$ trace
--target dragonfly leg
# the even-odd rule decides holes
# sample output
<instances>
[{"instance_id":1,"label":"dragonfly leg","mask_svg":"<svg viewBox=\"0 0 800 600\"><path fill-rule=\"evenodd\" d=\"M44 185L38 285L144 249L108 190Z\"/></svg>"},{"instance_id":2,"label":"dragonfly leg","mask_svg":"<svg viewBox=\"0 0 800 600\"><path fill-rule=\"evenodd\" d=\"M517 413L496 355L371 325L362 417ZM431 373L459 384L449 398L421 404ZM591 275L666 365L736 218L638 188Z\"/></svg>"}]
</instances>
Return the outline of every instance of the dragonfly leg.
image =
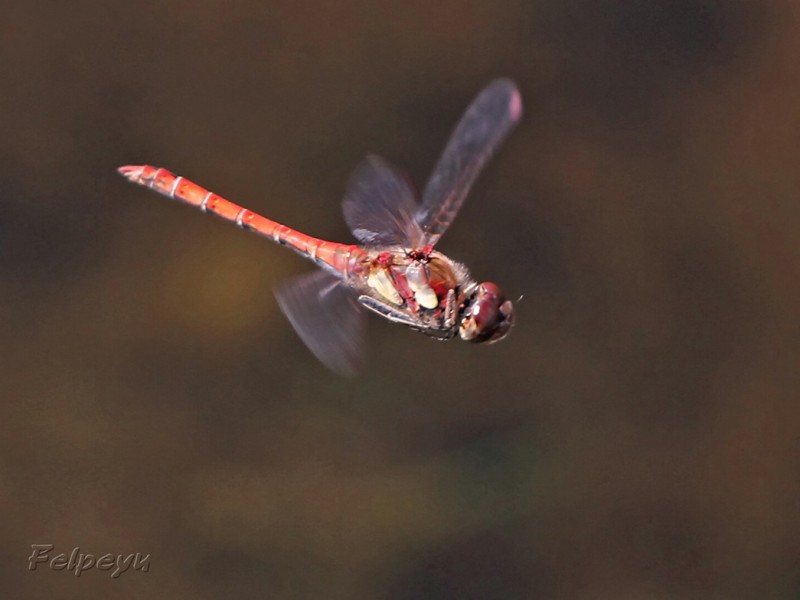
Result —
<instances>
[{"instance_id":1,"label":"dragonfly leg","mask_svg":"<svg viewBox=\"0 0 800 600\"><path fill-rule=\"evenodd\" d=\"M382 316L391 322L405 325L417 331L419 331L435 339L444 340L451 338L457 333L457 329L453 326L448 326L442 327L441 322L434 322L439 319L428 319L421 322L412 318L392 305L382 302L370 296L365 295L361 295L358 299L361 304L370 310ZM455 294L450 304L455 308Z\"/></svg>"},{"instance_id":2,"label":"dragonfly leg","mask_svg":"<svg viewBox=\"0 0 800 600\"><path fill-rule=\"evenodd\" d=\"M449 289L445 300L444 322L446 330L452 329L456 323L457 311L455 289Z\"/></svg>"},{"instance_id":3,"label":"dragonfly leg","mask_svg":"<svg viewBox=\"0 0 800 600\"><path fill-rule=\"evenodd\" d=\"M415 329L420 329L420 324L412 319L402 312L397 310L394 306L380 301L370 296L364 295L358 297L359 302L367 308L377 313L392 322L406 325Z\"/></svg>"}]
</instances>

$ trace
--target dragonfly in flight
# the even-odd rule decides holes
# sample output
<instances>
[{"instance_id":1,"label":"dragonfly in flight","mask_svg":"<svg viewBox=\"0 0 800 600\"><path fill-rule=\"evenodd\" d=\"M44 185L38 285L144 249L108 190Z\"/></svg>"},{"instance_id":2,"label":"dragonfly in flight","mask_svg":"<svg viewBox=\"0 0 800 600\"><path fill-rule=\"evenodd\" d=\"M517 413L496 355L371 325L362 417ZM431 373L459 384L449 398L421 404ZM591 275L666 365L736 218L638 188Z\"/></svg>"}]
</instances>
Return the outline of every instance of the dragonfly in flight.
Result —
<instances>
[{"instance_id":1,"label":"dragonfly in flight","mask_svg":"<svg viewBox=\"0 0 800 600\"><path fill-rule=\"evenodd\" d=\"M276 289L277 302L303 342L326 366L342 374L356 374L363 361L365 329L365 309L439 339L458 337L469 342L495 342L507 335L514 321L513 307L495 283L474 281L466 267L433 248L454 220L478 174L523 113L521 97L513 81L499 78L486 86L471 103L454 130L420 198L405 175L377 156L368 157L353 171L342 204L345 220L360 245L337 243L314 238L241 207L168 170L147 165L119 167L118 172L131 181L235 223L241 228L261 234L311 260L322 269L294 278Z\"/></svg>"}]
</instances>

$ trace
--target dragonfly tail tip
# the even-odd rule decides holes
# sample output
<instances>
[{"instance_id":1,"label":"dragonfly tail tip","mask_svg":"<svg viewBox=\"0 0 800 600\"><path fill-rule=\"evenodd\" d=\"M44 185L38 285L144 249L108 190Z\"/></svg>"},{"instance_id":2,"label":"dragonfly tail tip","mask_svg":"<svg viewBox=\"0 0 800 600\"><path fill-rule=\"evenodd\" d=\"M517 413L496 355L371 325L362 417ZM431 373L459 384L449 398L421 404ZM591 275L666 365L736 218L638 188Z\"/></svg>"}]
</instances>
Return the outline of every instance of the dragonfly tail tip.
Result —
<instances>
[{"instance_id":1,"label":"dragonfly tail tip","mask_svg":"<svg viewBox=\"0 0 800 600\"><path fill-rule=\"evenodd\" d=\"M128 165L126 166L122 166L117 169L118 173L125 177L129 180L134 181L140 177L143 170L143 166L134 166Z\"/></svg>"}]
</instances>

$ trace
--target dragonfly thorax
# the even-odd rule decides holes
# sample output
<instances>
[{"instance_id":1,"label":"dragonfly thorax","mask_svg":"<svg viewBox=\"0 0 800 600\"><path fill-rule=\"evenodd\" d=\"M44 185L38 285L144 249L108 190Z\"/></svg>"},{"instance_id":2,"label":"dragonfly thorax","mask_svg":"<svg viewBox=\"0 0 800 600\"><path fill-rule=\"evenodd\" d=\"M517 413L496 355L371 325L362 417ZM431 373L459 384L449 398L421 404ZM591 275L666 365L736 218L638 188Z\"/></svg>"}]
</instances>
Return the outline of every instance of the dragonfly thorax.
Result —
<instances>
[{"instance_id":1,"label":"dragonfly thorax","mask_svg":"<svg viewBox=\"0 0 800 600\"><path fill-rule=\"evenodd\" d=\"M366 306L393 321L403 323L435 337L446 339L457 335L461 312L466 298L476 286L465 267L438 252L424 252L399 248L374 250L370 255L357 277L363 294L359 299Z\"/></svg>"},{"instance_id":2,"label":"dragonfly thorax","mask_svg":"<svg viewBox=\"0 0 800 600\"><path fill-rule=\"evenodd\" d=\"M469 275L464 267L440 253L434 252L422 255L416 251L403 249L382 250L374 251L368 261L367 269L362 269L362 278L366 277L366 286L375 292L384 300L398 306L406 305L413 309L419 307L423 309L434 310L440 307L451 291L464 287L469 281Z\"/></svg>"}]
</instances>

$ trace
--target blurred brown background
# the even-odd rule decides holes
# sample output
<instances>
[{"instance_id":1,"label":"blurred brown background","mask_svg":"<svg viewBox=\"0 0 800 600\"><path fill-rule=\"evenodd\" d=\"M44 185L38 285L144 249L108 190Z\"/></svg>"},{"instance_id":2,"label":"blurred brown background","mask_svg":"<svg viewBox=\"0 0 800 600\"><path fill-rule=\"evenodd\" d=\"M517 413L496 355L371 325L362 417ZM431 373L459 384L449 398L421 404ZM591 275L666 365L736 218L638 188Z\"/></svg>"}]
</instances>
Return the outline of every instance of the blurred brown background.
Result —
<instances>
[{"instance_id":1,"label":"blurred brown background","mask_svg":"<svg viewBox=\"0 0 800 600\"><path fill-rule=\"evenodd\" d=\"M648 599L800 598L800 317L800 8L795 0L560 0L445 2L139 1L121 3L35 0L4 5L0 31L0 424L0 580L5 598ZM463 109L482 86L498 75L517 80L526 105L523 121L485 172L440 248L519 297L518 325L508 340L491 348L439 343L371 318L369 370L358 380L339 379L315 361L280 313L270 289L286 277L313 268L289 252L123 181L114 168L144 162L168 167L237 202L316 236L350 240L338 207L349 172L368 151L383 155L423 183ZM110 578L108 572L27 571L32 543L55 543L56 552L151 553L151 571Z\"/></svg>"}]
</instances>

